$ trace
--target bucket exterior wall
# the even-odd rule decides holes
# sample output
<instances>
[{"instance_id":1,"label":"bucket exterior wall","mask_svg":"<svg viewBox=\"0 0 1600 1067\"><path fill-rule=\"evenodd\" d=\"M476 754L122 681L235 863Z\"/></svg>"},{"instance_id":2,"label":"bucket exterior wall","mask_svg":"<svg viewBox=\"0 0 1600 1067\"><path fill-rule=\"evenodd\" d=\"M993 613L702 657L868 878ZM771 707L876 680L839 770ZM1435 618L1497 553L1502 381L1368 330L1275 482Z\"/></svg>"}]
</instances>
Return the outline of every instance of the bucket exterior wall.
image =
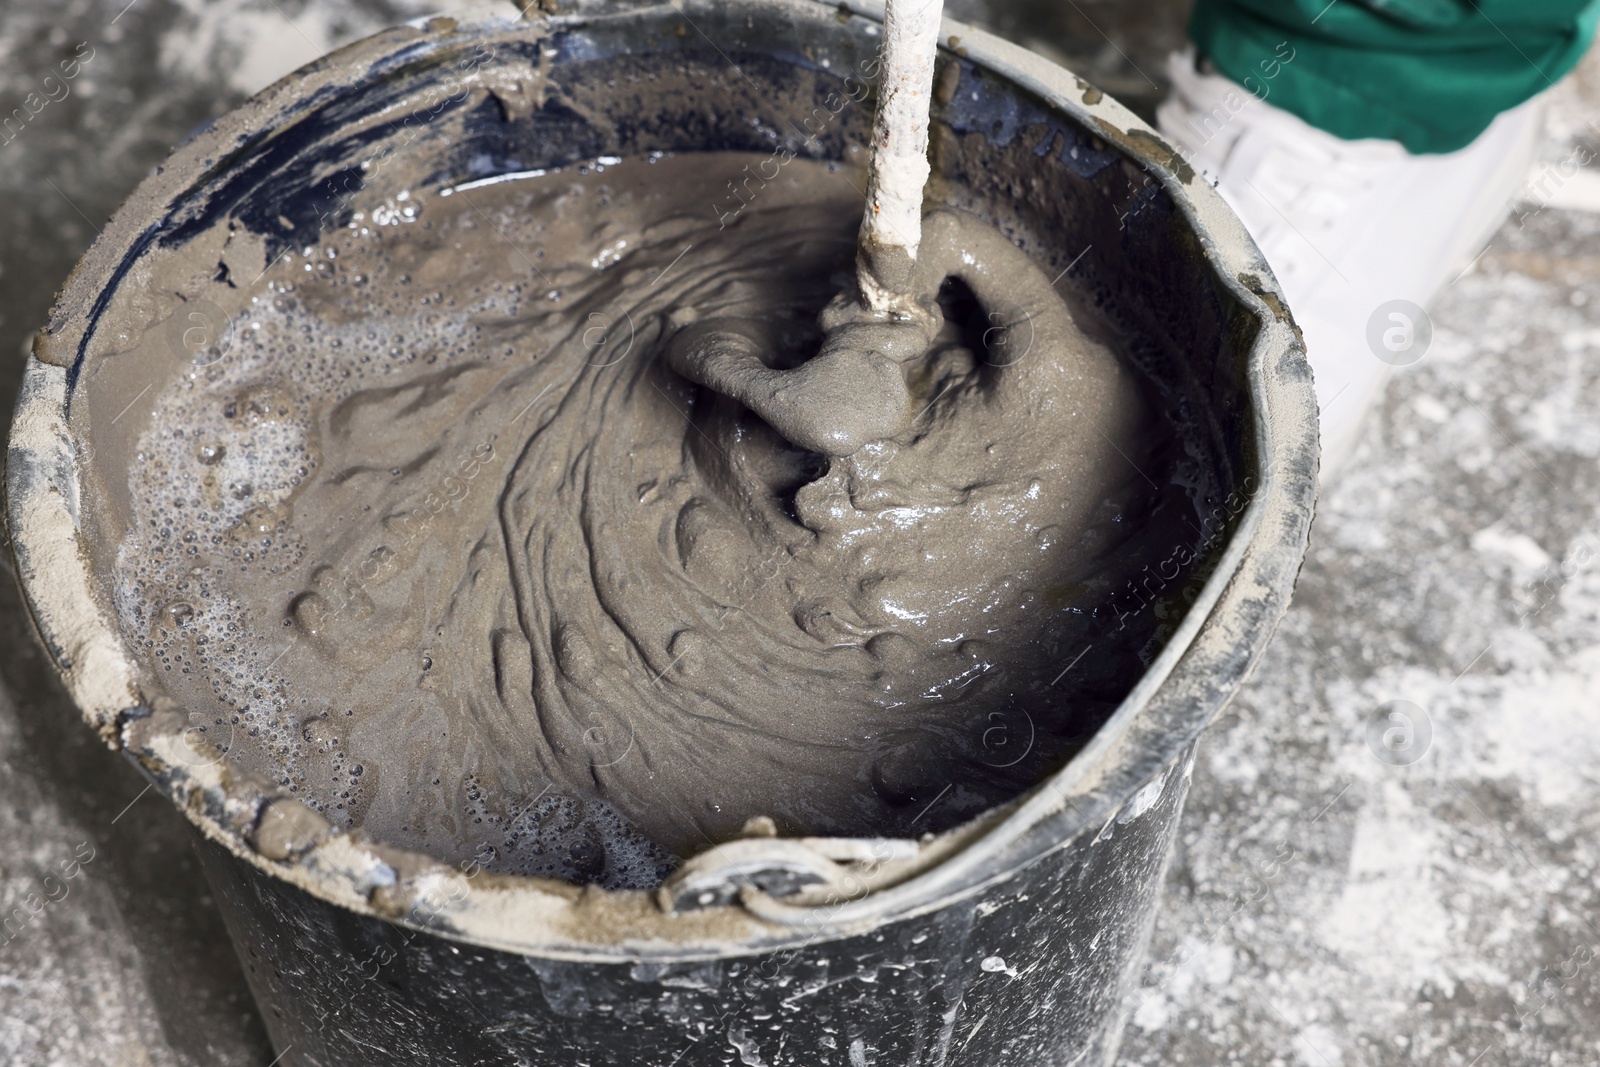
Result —
<instances>
[{"instance_id":1,"label":"bucket exterior wall","mask_svg":"<svg viewBox=\"0 0 1600 1067\"><path fill-rule=\"evenodd\" d=\"M264 874L211 843L202 845L204 865L283 1064L298 1067L429 1064L438 1067L626 1065L641 1067L820 1067L1062 1067L1112 1064L1123 1025L1122 1000L1137 975L1152 928L1162 878L1188 786L1193 749L1108 822L1006 877L932 911L841 940L826 940L782 952L677 963L582 963L512 954L460 944L334 907Z\"/></svg>"},{"instance_id":2,"label":"bucket exterior wall","mask_svg":"<svg viewBox=\"0 0 1600 1067\"><path fill-rule=\"evenodd\" d=\"M289 189L294 195L257 213L290 246L307 243L338 202L318 196L318 137L358 154L377 141L344 133L385 106L384 84L464 69L481 82L503 65L561 75L591 63L583 108L536 108L518 124L441 88L439 110L464 136L433 143L426 128L406 127L408 151L438 152L441 180L460 180L637 151L777 151L838 160L866 129L863 108L834 107L844 78L872 58L881 8L793 0L642 5L593 0L564 15L458 26L446 18L377 36L287 78L184 146L130 198L70 280L29 365L8 454L6 507L20 579L43 642L90 725L137 764L195 823L218 898L283 1063L335 1067L392 1063L948 1067L1111 1063L1120 1032L1123 995L1138 973L1199 734L1244 682L1285 609L1305 549L1316 485L1315 406L1301 341L1266 264L1236 219L1180 157L1115 102L1046 61L952 22L943 27L946 97L935 112L934 163L942 194L962 208L1023 204L997 223L1033 237L1033 252L1138 335L1130 358L1164 381L1206 430L1196 445L1230 491L1206 565L1184 579L1183 602L1143 677L1081 752L1014 804L940 836L860 896L803 907L732 881L724 904L678 915L647 894L618 894L458 870L348 834L330 834L303 848L264 848L261 830L289 801L187 736L182 715L152 699L113 625L80 512L80 470L105 456L71 439L68 410L99 312L143 248L248 205L251 190ZM651 62L692 72L678 96L649 89ZM606 88L609 62L622 89ZM720 94L707 108L692 93Z\"/></svg>"}]
</instances>

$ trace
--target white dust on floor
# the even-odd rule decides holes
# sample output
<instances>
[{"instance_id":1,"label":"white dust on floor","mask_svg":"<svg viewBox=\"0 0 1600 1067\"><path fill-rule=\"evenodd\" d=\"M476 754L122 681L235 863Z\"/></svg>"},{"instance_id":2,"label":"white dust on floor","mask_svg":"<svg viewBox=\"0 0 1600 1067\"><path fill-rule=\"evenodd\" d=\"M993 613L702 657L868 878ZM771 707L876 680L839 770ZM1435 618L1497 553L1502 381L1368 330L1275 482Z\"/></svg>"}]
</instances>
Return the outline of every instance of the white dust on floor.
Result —
<instances>
[{"instance_id":1,"label":"white dust on floor","mask_svg":"<svg viewBox=\"0 0 1600 1067\"><path fill-rule=\"evenodd\" d=\"M1347 476L1324 497L1298 599L1254 683L1205 740L1144 988L1135 996L1123 1062L1143 1064L1349 1064L1532 1065L1600 1063L1600 908L1596 907L1600 781L1600 287L1600 219L1552 210L1502 231L1478 270L1460 280L1437 309L1435 343L1425 359L1396 377Z\"/></svg>"}]
</instances>

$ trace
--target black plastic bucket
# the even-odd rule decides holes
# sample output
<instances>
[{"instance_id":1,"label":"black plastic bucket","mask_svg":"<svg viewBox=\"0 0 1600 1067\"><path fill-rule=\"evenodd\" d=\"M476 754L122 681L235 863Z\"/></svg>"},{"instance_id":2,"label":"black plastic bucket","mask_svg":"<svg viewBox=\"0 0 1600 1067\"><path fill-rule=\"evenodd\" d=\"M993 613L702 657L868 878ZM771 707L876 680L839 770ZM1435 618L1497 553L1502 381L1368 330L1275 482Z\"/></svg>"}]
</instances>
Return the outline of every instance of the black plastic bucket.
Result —
<instances>
[{"instance_id":1,"label":"black plastic bucket","mask_svg":"<svg viewBox=\"0 0 1600 1067\"><path fill-rule=\"evenodd\" d=\"M69 281L30 362L9 449L7 513L20 575L41 636L89 723L144 770L205 834L205 864L283 1065L445 1064L974 1066L1110 1063L1120 1036L1122 997L1142 960L1199 733L1243 683L1285 609L1306 543L1316 478L1316 411L1301 342L1263 259L1219 198L1147 126L1069 73L982 33L947 23L934 135L938 195L998 223L1120 324L1145 372L1163 381L1200 430L1193 444L1222 485L1208 554L1165 597L1161 652L1090 743L1027 795L970 823L921 841L750 838L695 858L658 892L610 892L453 866L338 832L268 783L235 770L171 703L152 697L113 620L106 539L93 521L93 484L129 460L68 414L103 311L146 251L223 216L305 245L340 207L331 179L392 145L427 155L441 184L650 151L783 151L820 159L844 158L870 126L860 89L881 38L876 8L793 0L743 4L580 5L576 11L462 25L444 18L379 34L296 73L197 135L134 192ZM527 93L525 107L484 106L483 86Z\"/></svg>"}]
</instances>

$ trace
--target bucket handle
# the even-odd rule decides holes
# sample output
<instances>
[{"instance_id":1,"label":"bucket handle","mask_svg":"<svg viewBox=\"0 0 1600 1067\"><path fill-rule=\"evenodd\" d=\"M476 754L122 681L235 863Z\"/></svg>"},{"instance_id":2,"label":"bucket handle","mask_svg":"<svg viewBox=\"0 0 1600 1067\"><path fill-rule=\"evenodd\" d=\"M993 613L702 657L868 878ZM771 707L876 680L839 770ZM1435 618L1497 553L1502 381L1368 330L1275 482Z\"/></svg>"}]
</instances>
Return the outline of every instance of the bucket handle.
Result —
<instances>
[{"instance_id":1,"label":"bucket handle","mask_svg":"<svg viewBox=\"0 0 1600 1067\"><path fill-rule=\"evenodd\" d=\"M745 838L718 845L691 858L657 889L657 903L664 912L673 914L741 903L752 889L770 897L788 897L807 890L823 889L831 899L852 898L871 890L870 877L885 864L915 859L921 849L917 841L885 838L835 838L817 837L790 839L763 836Z\"/></svg>"}]
</instances>

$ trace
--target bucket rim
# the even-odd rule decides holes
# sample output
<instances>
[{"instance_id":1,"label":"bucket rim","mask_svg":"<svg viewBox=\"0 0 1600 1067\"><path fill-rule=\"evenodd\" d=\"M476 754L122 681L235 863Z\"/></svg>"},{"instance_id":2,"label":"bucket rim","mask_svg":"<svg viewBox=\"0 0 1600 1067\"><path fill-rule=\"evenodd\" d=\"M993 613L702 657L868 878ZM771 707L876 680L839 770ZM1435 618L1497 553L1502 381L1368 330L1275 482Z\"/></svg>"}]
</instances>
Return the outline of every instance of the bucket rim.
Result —
<instances>
[{"instance_id":1,"label":"bucket rim","mask_svg":"<svg viewBox=\"0 0 1600 1067\"><path fill-rule=\"evenodd\" d=\"M367 37L290 74L193 136L128 196L65 283L25 371L7 454L5 516L24 600L40 638L83 717L110 747L121 752L209 838L252 867L339 907L434 935L512 953L587 962L686 961L750 955L840 938L946 906L979 891L1134 808L1145 809L1189 766L1176 761L1249 675L1287 606L1309 535L1317 473L1316 408L1302 341L1271 270L1231 209L1156 132L1121 105L1062 67L980 30L945 18L940 35L969 63L1010 81L1091 131L1156 178L1197 236L1206 265L1257 327L1247 358L1247 391L1254 417L1256 485L1215 567L1187 614L1148 669L1081 751L1021 797L920 845L910 858L883 852L855 874L861 894L829 904L795 904L747 887L728 903L675 912L656 891L606 891L547 879L463 869L353 833L325 831L314 814L285 792L226 763L219 751L172 725L183 717L142 692L139 667L111 613L97 599L80 522L80 444L69 434L66 415L76 363L93 327L87 310L114 279L114 264L185 189L197 168L224 157L246 137L293 121L306 103L369 76L398 51L464 37L517 33L538 37L612 20L690 13L715 18L717 0L678 0L641 6L590 0L571 12L473 20L423 19ZM741 16L883 20L883 4L860 0L765 0L740 7ZM281 847L267 828L282 823L310 843ZM838 841L809 839L824 857Z\"/></svg>"}]
</instances>

